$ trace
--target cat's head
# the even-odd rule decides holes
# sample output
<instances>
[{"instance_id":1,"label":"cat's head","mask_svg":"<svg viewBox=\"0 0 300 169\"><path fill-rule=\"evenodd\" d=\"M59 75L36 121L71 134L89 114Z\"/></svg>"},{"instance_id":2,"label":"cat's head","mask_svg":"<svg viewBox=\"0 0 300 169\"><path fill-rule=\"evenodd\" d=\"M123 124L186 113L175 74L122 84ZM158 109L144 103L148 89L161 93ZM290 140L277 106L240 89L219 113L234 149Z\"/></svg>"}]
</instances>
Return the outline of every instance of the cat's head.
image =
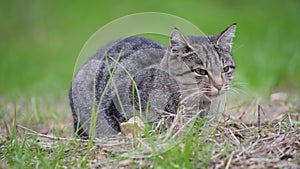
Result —
<instances>
[{"instance_id":1,"label":"cat's head","mask_svg":"<svg viewBox=\"0 0 300 169\"><path fill-rule=\"evenodd\" d=\"M213 98L222 94L229 89L231 82L234 77L235 65L231 54L232 46L232 40L235 34L236 28L236 24L233 24L221 33L216 35L206 36L184 36L179 30L175 29L172 32L170 36L170 45L168 49L169 57L169 61L168 65L169 73L171 73L180 84L184 90L189 90L203 94L204 94L210 98Z\"/></svg>"}]
</instances>

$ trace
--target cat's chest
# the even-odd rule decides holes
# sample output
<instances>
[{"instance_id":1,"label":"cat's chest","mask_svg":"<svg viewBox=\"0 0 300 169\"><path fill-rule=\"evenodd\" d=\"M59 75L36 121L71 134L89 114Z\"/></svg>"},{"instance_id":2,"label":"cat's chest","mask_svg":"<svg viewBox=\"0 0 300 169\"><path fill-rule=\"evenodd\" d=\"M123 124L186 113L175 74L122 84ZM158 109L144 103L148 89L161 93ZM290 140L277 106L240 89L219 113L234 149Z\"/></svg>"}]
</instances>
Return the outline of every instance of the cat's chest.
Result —
<instances>
[{"instance_id":1,"label":"cat's chest","mask_svg":"<svg viewBox=\"0 0 300 169\"><path fill-rule=\"evenodd\" d=\"M199 113L200 117L204 117L208 113L211 108L212 102L212 100L207 97L203 95L193 96L187 97L189 96L184 97L184 95L180 95L179 100L177 108L177 113L183 114L185 118L191 118L195 115Z\"/></svg>"}]
</instances>

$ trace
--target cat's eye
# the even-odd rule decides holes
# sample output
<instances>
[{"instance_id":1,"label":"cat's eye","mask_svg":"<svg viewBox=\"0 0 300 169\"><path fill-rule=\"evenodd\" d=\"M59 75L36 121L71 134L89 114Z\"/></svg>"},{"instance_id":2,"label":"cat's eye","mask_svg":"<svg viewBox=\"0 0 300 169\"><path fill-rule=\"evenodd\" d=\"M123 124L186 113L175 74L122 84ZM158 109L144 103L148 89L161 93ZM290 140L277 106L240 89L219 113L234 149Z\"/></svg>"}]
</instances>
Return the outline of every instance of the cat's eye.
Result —
<instances>
[{"instance_id":1,"label":"cat's eye","mask_svg":"<svg viewBox=\"0 0 300 169\"><path fill-rule=\"evenodd\" d=\"M230 70L230 66L227 66L223 68L223 72L225 73L229 71Z\"/></svg>"},{"instance_id":2,"label":"cat's eye","mask_svg":"<svg viewBox=\"0 0 300 169\"><path fill-rule=\"evenodd\" d=\"M197 74L202 75L208 75L208 72L206 70L199 68L198 68L194 70Z\"/></svg>"}]
</instances>

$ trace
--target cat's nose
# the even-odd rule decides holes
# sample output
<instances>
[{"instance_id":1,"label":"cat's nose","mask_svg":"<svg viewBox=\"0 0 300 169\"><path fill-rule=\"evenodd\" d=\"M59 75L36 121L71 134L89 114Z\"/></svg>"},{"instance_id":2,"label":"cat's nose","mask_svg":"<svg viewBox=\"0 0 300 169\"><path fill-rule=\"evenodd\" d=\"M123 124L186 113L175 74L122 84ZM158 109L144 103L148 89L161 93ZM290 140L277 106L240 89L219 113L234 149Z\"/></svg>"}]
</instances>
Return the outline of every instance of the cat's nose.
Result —
<instances>
[{"instance_id":1,"label":"cat's nose","mask_svg":"<svg viewBox=\"0 0 300 169\"><path fill-rule=\"evenodd\" d=\"M213 79L213 85L218 91L219 92L220 92L223 86L223 81L221 77L216 77L218 78Z\"/></svg>"},{"instance_id":2,"label":"cat's nose","mask_svg":"<svg viewBox=\"0 0 300 169\"><path fill-rule=\"evenodd\" d=\"M223 85L215 85L215 87L218 91L222 91L220 90L222 89Z\"/></svg>"}]
</instances>

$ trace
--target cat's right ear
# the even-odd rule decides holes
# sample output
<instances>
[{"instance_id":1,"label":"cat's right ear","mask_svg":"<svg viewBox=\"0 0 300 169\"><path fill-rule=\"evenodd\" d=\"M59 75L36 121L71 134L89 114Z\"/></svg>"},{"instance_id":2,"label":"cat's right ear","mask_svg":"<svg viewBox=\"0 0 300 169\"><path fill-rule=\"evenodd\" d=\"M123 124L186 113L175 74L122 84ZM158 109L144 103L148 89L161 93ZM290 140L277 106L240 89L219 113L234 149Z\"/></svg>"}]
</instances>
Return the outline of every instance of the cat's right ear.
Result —
<instances>
[{"instance_id":1,"label":"cat's right ear","mask_svg":"<svg viewBox=\"0 0 300 169\"><path fill-rule=\"evenodd\" d=\"M191 51L192 49L192 48L187 39L179 30L175 28L171 33L170 38L170 52L175 54L182 53L187 53Z\"/></svg>"},{"instance_id":2,"label":"cat's right ear","mask_svg":"<svg viewBox=\"0 0 300 169\"><path fill-rule=\"evenodd\" d=\"M226 50L231 52L232 46L232 42L235 35L236 29L236 23L234 23L221 33L218 36L217 34L217 39L215 41L216 44L221 46Z\"/></svg>"}]
</instances>

